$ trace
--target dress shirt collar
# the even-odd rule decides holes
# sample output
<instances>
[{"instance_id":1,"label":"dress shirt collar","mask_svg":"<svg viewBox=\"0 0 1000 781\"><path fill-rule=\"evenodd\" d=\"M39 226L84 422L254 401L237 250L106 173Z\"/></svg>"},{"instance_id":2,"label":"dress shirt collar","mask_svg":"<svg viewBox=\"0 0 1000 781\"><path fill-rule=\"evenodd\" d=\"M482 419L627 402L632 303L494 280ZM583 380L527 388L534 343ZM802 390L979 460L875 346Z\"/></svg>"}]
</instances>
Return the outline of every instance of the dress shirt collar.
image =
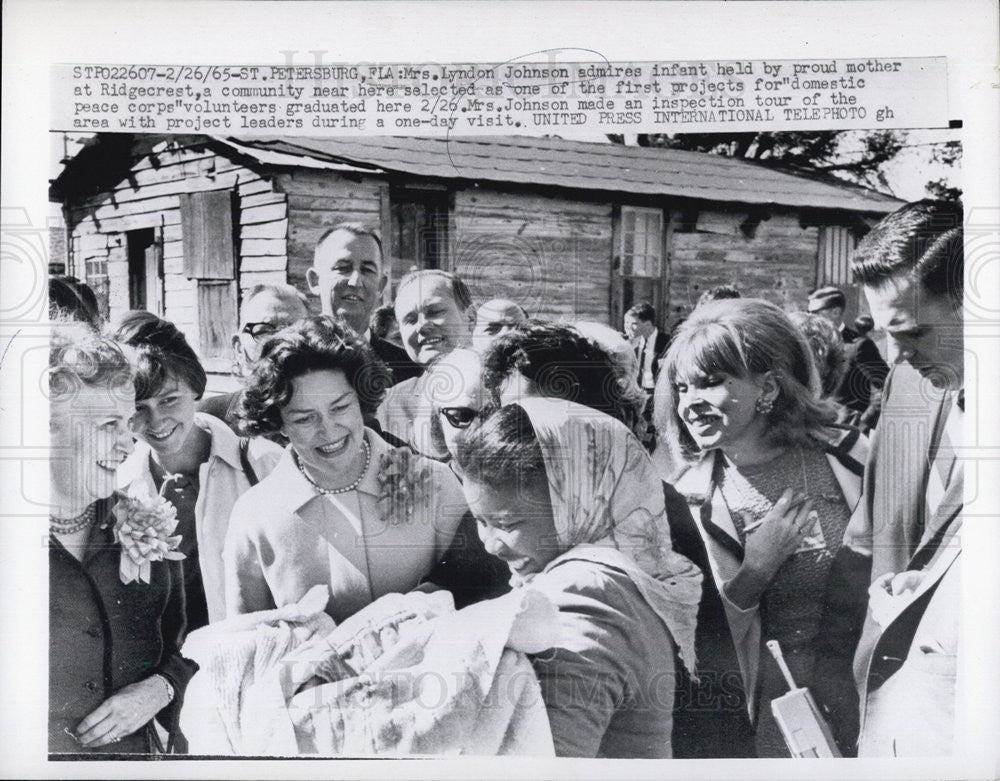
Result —
<instances>
[{"instance_id":1,"label":"dress shirt collar","mask_svg":"<svg viewBox=\"0 0 1000 781\"><path fill-rule=\"evenodd\" d=\"M206 413L196 412L194 416L195 424L209 433L211 442L209 455L206 463L214 457L221 459L235 470L242 470L239 445L240 439L224 422L213 416ZM117 473L117 484L120 490L126 488L144 476L149 477L149 463L151 448L146 442L138 441L132 454L122 463Z\"/></svg>"}]
</instances>

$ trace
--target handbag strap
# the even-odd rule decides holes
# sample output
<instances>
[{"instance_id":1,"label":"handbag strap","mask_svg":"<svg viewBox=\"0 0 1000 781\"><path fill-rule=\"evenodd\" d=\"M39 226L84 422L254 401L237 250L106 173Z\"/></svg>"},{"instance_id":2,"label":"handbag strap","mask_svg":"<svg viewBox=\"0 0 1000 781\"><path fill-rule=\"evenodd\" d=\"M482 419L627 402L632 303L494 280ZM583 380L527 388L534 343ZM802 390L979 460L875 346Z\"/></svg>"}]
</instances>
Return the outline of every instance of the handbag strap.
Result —
<instances>
[{"instance_id":1,"label":"handbag strap","mask_svg":"<svg viewBox=\"0 0 1000 781\"><path fill-rule=\"evenodd\" d=\"M258 483L259 479L249 459L249 453L250 437L241 437L239 444L239 452L241 465L251 487Z\"/></svg>"}]
</instances>

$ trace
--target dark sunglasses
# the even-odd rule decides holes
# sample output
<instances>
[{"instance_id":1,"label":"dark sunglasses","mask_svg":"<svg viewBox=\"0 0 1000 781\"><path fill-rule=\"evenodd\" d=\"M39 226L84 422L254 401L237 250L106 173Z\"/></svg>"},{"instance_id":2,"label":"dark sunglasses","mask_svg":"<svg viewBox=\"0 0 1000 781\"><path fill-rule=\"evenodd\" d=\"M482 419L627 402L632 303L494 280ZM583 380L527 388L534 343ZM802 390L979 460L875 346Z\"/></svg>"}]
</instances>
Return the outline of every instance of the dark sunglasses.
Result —
<instances>
[{"instance_id":1,"label":"dark sunglasses","mask_svg":"<svg viewBox=\"0 0 1000 781\"><path fill-rule=\"evenodd\" d=\"M443 407L438 412L445 417L451 426L462 429L468 428L479 412L468 407Z\"/></svg>"},{"instance_id":2,"label":"dark sunglasses","mask_svg":"<svg viewBox=\"0 0 1000 781\"><path fill-rule=\"evenodd\" d=\"M274 324L269 322L247 322L240 331L249 335L256 340L265 337L275 334L280 328Z\"/></svg>"}]
</instances>

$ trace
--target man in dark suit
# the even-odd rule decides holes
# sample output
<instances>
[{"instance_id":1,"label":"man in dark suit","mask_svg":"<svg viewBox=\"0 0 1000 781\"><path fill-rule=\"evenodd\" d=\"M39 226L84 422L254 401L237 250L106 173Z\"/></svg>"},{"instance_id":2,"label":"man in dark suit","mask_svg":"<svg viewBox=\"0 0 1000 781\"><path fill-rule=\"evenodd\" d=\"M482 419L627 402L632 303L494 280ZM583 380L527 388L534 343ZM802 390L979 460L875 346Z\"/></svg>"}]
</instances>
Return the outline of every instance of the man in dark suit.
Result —
<instances>
[{"instance_id":1,"label":"man in dark suit","mask_svg":"<svg viewBox=\"0 0 1000 781\"><path fill-rule=\"evenodd\" d=\"M846 348L847 370L834 396L837 401L855 413L858 420L866 430L877 422L882 389L889 369L874 343L869 339L861 339L859 334L844 323L843 317L847 298L839 288L828 286L816 290L809 296L808 311L826 319L840 332Z\"/></svg>"},{"instance_id":2,"label":"man in dark suit","mask_svg":"<svg viewBox=\"0 0 1000 781\"><path fill-rule=\"evenodd\" d=\"M862 709L859 756L945 755L954 752L956 668L960 605L957 600L960 567L963 464L955 455L961 444L964 413L962 211L958 205L925 201L907 205L879 223L854 251L851 268L856 281L863 284L875 324L883 329L897 350L896 366L887 379L881 420L875 434L865 473L859 530L872 547L872 568L869 611L854 662Z\"/></svg>"},{"instance_id":3,"label":"man in dark suit","mask_svg":"<svg viewBox=\"0 0 1000 781\"><path fill-rule=\"evenodd\" d=\"M624 320L625 332L633 346L638 363L638 382L643 389L651 393L655 387L655 380L658 373L660 362L669 345L669 335L659 330L655 323L656 318L655 311L649 303L643 303L632 307L625 313Z\"/></svg>"},{"instance_id":4,"label":"man in dark suit","mask_svg":"<svg viewBox=\"0 0 1000 781\"><path fill-rule=\"evenodd\" d=\"M422 369L407 356L405 350L375 335L370 328L370 319L380 300L388 279L384 272L382 244L378 234L372 229L356 223L342 223L333 227L321 236L315 248L313 266L306 271L306 279L311 291L320 297L322 313L338 317L370 344L377 355L390 367L396 383L422 374Z\"/></svg>"},{"instance_id":5,"label":"man in dark suit","mask_svg":"<svg viewBox=\"0 0 1000 781\"><path fill-rule=\"evenodd\" d=\"M632 307L624 314L624 326L626 334L633 346L637 361L637 373L636 380L647 396L647 402L644 409L644 416L647 422L647 429L644 443L651 451L655 446L655 429L652 423L652 399L660 363L669 345L669 335L657 329L655 311L649 303L642 303Z\"/></svg>"}]
</instances>

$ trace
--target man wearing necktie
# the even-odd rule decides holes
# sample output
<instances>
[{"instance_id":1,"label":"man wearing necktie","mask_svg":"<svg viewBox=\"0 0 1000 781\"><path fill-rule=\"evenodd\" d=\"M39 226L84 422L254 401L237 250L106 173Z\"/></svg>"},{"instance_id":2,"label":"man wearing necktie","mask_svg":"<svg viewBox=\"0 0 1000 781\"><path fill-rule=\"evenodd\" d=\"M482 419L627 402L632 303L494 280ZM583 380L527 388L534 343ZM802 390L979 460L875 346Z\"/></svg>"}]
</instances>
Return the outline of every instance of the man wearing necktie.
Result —
<instances>
[{"instance_id":1,"label":"man wearing necktie","mask_svg":"<svg viewBox=\"0 0 1000 781\"><path fill-rule=\"evenodd\" d=\"M651 398L655 388L655 381L658 373L660 361L669 346L669 335L657 329L655 311L649 303L643 303L631 307L624 315L625 332L633 346L636 356L638 367L637 381L646 394L648 400L643 414L647 422L647 446L651 446L656 437L651 423L652 407Z\"/></svg>"},{"instance_id":2,"label":"man wearing necktie","mask_svg":"<svg viewBox=\"0 0 1000 781\"><path fill-rule=\"evenodd\" d=\"M873 438L857 520L872 549L872 566L869 609L854 663L862 709L858 756L939 756L954 753L956 666L961 605L959 584L963 470L960 455L964 414L963 282L962 207L944 202L923 201L909 204L883 220L860 242L850 262L855 282L863 284L874 321L896 348L896 364L886 381L882 416Z\"/></svg>"}]
</instances>

